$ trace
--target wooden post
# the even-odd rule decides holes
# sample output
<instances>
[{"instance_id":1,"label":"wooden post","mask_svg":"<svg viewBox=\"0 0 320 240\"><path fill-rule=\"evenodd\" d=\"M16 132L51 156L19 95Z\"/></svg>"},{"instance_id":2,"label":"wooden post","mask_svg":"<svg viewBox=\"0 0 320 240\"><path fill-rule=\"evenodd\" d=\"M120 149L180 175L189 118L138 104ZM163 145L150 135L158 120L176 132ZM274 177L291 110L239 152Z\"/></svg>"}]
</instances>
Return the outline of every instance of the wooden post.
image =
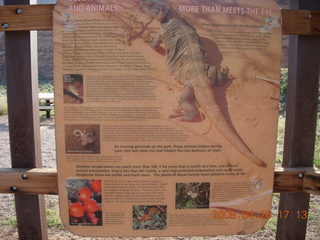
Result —
<instances>
[{"instance_id":1,"label":"wooden post","mask_svg":"<svg viewBox=\"0 0 320 240\"><path fill-rule=\"evenodd\" d=\"M289 47L289 68L286 121L285 135L284 156L283 167L309 167L313 166L314 147L316 130L318 94L319 85L320 49L320 38L313 36L290 36ZM285 240L298 240L305 239L307 223L305 216L309 208L310 195L303 193L282 193L280 197L279 211L289 211L288 219L279 212L278 218L277 235L277 239ZM295 9L316 10L320 10L320 1L316 0L291 0L291 8Z\"/></svg>"},{"instance_id":2,"label":"wooden post","mask_svg":"<svg viewBox=\"0 0 320 240\"><path fill-rule=\"evenodd\" d=\"M38 97L37 58L37 43L36 34L29 31L22 31L20 32L8 32L5 34L7 91L8 101L9 123L10 142L12 166L14 168L28 168L41 167L40 134L40 128L37 95ZM47 228L45 216L45 206L43 196L35 195L27 195L20 193L18 188L15 197L16 212L18 225L19 239L47 239ZM29 4L29 0L5 0L4 5ZM10 28L10 22L8 27Z\"/></svg>"}]
</instances>

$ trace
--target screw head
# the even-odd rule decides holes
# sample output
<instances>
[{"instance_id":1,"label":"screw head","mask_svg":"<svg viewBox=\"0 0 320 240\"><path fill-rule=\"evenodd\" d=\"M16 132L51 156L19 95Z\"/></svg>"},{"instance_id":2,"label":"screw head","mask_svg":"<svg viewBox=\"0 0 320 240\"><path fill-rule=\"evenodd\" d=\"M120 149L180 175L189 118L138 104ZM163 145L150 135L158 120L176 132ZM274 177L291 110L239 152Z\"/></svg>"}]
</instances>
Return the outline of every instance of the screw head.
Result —
<instances>
[{"instance_id":1,"label":"screw head","mask_svg":"<svg viewBox=\"0 0 320 240\"><path fill-rule=\"evenodd\" d=\"M17 186L13 186L10 188L12 192L17 192L18 191L18 187Z\"/></svg>"},{"instance_id":2,"label":"screw head","mask_svg":"<svg viewBox=\"0 0 320 240\"><path fill-rule=\"evenodd\" d=\"M304 174L303 173L299 173L298 176L301 180L304 176Z\"/></svg>"},{"instance_id":3,"label":"screw head","mask_svg":"<svg viewBox=\"0 0 320 240\"><path fill-rule=\"evenodd\" d=\"M23 178L21 179L28 179L28 175L25 173L23 173L21 177Z\"/></svg>"},{"instance_id":4,"label":"screw head","mask_svg":"<svg viewBox=\"0 0 320 240\"><path fill-rule=\"evenodd\" d=\"M3 29L8 29L9 28L9 24L7 23L3 23L2 26Z\"/></svg>"},{"instance_id":5,"label":"screw head","mask_svg":"<svg viewBox=\"0 0 320 240\"><path fill-rule=\"evenodd\" d=\"M16 14L23 14L24 13L23 9L19 8L16 9Z\"/></svg>"}]
</instances>

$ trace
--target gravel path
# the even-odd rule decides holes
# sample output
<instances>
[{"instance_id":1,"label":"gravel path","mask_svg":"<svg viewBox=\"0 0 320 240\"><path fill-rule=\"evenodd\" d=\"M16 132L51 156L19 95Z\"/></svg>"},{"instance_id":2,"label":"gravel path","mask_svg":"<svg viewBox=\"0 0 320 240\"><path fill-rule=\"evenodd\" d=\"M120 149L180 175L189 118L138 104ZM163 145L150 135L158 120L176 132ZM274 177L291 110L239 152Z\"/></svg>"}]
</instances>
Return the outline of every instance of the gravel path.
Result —
<instances>
[{"instance_id":1,"label":"gravel path","mask_svg":"<svg viewBox=\"0 0 320 240\"><path fill-rule=\"evenodd\" d=\"M86 239L90 240L107 239L119 240L119 238L85 238L74 235L63 227L59 226L58 211L58 196L46 196L46 204L49 223L48 234L50 239L54 240L63 239L75 240L78 239ZM1 225L0 239L7 240L17 239L18 237L15 222L14 199L12 194L0 194L0 227ZM191 239L196 240L217 239L222 240L226 239L238 240L236 239L247 240L260 240L275 239L275 231L278 201L276 196L274 199L273 209L274 217L267 223L268 227L261 230L254 234L241 236L228 236L210 237L162 238L135 238L135 240L143 239L148 240L168 239L169 240L187 240ZM41 123L42 159L44 168L55 168L55 132L53 119L49 120L46 120ZM311 196L310 208L307 235L307 240L314 240L319 239L320 231L320 196ZM6 116L0 116L0 168L10 168L10 154L8 130L8 120ZM131 238L122 238L122 240L126 240Z\"/></svg>"}]
</instances>

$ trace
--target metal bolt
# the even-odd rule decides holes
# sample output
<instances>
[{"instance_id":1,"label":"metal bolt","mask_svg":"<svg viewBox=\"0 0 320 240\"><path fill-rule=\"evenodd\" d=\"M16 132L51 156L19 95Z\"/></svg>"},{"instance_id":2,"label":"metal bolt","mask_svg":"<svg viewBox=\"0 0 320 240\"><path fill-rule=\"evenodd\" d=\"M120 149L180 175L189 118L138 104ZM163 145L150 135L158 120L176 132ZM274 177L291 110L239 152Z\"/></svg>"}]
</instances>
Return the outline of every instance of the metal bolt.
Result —
<instances>
[{"instance_id":1,"label":"metal bolt","mask_svg":"<svg viewBox=\"0 0 320 240\"><path fill-rule=\"evenodd\" d=\"M18 191L18 187L17 186L13 186L10 188L12 192L17 192Z\"/></svg>"},{"instance_id":2,"label":"metal bolt","mask_svg":"<svg viewBox=\"0 0 320 240\"><path fill-rule=\"evenodd\" d=\"M303 173L299 173L298 177L301 179L305 176L304 175Z\"/></svg>"},{"instance_id":3,"label":"metal bolt","mask_svg":"<svg viewBox=\"0 0 320 240\"><path fill-rule=\"evenodd\" d=\"M3 29L8 29L9 28L9 24L7 23L3 23L2 26Z\"/></svg>"},{"instance_id":4,"label":"metal bolt","mask_svg":"<svg viewBox=\"0 0 320 240\"><path fill-rule=\"evenodd\" d=\"M312 14L309 14L308 18L311 19L312 19Z\"/></svg>"},{"instance_id":5,"label":"metal bolt","mask_svg":"<svg viewBox=\"0 0 320 240\"><path fill-rule=\"evenodd\" d=\"M28 179L28 175L25 173L23 173L21 177L23 178L21 179Z\"/></svg>"},{"instance_id":6,"label":"metal bolt","mask_svg":"<svg viewBox=\"0 0 320 240\"><path fill-rule=\"evenodd\" d=\"M16 14L23 14L24 13L23 9L19 8L16 9Z\"/></svg>"}]
</instances>

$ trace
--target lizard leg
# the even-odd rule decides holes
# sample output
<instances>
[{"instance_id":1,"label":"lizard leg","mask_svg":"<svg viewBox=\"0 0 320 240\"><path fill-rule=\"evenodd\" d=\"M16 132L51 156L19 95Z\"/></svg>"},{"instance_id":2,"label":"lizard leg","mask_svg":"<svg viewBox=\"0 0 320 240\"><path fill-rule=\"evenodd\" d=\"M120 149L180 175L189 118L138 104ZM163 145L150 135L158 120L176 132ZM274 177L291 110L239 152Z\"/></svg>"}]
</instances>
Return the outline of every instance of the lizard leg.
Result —
<instances>
[{"instance_id":1,"label":"lizard leg","mask_svg":"<svg viewBox=\"0 0 320 240\"><path fill-rule=\"evenodd\" d=\"M217 71L217 67L215 66L210 66L207 71L207 73L210 85L213 86L214 86L214 85L216 81Z\"/></svg>"},{"instance_id":2,"label":"lizard leg","mask_svg":"<svg viewBox=\"0 0 320 240\"><path fill-rule=\"evenodd\" d=\"M225 84L230 78L229 72L229 68L227 67L222 67L210 66L208 70L208 77L212 86L221 86Z\"/></svg>"},{"instance_id":3,"label":"lizard leg","mask_svg":"<svg viewBox=\"0 0 320 240\"><path fill-rule=\"evenodd\" d=\"M177 98L177 102L176 102L174 110L174 114L173 114L168 117L172 118L176 118L181 121L190 121L194 119L194 118L198 113L198 109L197 109L195 104L195 100L192 87L188 86L186 86Z\"/></svg>"}]
</instances>

